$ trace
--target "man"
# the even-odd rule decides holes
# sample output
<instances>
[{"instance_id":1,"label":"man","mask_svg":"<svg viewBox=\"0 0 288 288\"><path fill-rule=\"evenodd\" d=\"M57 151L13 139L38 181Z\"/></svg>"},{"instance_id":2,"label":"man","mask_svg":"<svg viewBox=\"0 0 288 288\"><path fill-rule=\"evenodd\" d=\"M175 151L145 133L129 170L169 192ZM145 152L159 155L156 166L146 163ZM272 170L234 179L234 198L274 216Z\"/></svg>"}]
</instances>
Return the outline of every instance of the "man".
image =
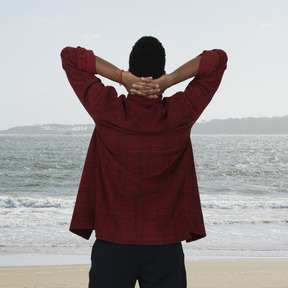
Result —
<instances>
[{"instance_id":1,"label":"man","mask_svg":"<svg viewBox=\"0 0 288 288\"><path fill-rule=\"evenodd\" d=\"M129 61L129 71L123 71L84 48L64 48L61 53L63 66L72 87L80 100L96 124L87 155L70 229L74 233L88 239L94 229L97 239L92 250L92 264L89 276L89 287L110 288L133 288L137 279L141 288L179 288L186 287L186 276L181 241L185 240L189 242L206 236L201 209L190 136L191 128L214 95L221 81L226 65L227 57L224 51L220 50L205 51L199 56L189 61L170 74L165 74L165 51L161 43L154 37L141 37L132 48ZM163 92L169 87L192 77L195 77L188 85L184 92L179 92L170 97L161 99ZM124 95L118 96L115 88L103 84L95 73L124 85L128 93L127 99Z\"/></svg>"}]
</instances>

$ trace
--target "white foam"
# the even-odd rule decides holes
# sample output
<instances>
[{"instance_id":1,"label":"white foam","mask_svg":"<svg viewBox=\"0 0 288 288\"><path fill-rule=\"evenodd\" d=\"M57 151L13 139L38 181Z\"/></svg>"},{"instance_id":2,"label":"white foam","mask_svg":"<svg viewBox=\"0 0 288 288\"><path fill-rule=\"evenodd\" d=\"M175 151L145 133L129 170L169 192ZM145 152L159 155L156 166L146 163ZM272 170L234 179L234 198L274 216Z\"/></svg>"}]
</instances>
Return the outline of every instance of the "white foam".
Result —
<instances>
[{"instance_id":1,"label":"white foam","mask_svg":"<svg viewBox=\"0 0 288 288\"><path fill-rule=\"evenodd\" d=\"M17 208L66 208L73 207L75 200L71 199L59 198L52 198L48 197L46 198L24 197L23 197L22 197L0 196L0 208L11 208L9 209Z\"/></svg>"}]
</instances>

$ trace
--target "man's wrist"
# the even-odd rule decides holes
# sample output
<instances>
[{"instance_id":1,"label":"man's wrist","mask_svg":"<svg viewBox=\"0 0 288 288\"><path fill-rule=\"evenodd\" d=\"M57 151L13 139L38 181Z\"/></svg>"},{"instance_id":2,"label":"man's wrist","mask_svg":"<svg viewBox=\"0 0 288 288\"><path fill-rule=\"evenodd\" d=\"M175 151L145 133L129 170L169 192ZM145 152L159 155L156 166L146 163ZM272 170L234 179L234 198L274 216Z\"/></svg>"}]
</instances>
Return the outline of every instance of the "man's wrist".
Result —
<instances>
[{"instance_id":1,"label":"man's wrist","mask_svg":"<svg viewBox=\"0 0 288 288\"><path fill-rule=\"evenodd\" d=\"M163 82L160 84L163 86L164 84L164 87L162 87L165 90L172 86L176 84L176 75L173 73L169 73L171 74L167 74L163 75Z\"/></svg>"},{"instance_id":2,"label":"man's wrist","mask_svg":"<svg viewBox=\"0 0 288 288\"><path fill-rule=\"evenodd\" d=\"M119 85L121 80L121 84L125 86L127 83L127 75L128 71L120 70L119 73Z\"/></svg>"},{"instance_id":3,"label":"man's wrist","mask_svg":"<svg viewBox=\"0 0 288 288\"><path fill-rule=\"evenodd\" d=\"M122 85L122 78L124 70L122 70L124 69L120 70L119 77L119 81L118 82L121 87Z\"/></svg>"}]
</instances>

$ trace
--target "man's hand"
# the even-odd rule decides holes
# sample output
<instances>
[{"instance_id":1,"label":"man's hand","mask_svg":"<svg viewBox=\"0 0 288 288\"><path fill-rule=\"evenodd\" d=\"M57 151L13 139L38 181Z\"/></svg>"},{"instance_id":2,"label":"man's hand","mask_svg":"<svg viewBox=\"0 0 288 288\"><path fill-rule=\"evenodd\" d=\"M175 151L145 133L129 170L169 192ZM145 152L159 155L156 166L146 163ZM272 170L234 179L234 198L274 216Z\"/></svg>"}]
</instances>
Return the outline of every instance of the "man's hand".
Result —
<instances>
[{"instance_id":1,"label":"man's hand","mask_svg":"<svg viewBox=\"0 0 288 288\"><path fill-rule=\"evenodd\" d=\"M173 72L169 74L164 74L159 78L154 80L150 77L141 78L141 81L137 82L137 81L133 82L131 92L138 95L146 97L150 93L151 96L154 92L158 95L162 95L166 89L174 85L193 77L197 75L199 68L201 57L200 55L181 66ZM157 90L152 90L157 88Z\"/></svg>"},{"instance_id":2,"label":"man's hand","mask_svg":"<svg viewBox=\"0 0 288 288\"><path fill-rule=\"evenodd\" d=\"M152 79L152 77L138 77L127 71L122 72L122 83L125 87L128 92L144 97L150 99L154 99L158 98L158 95L161 95L159 87L159 84Z\"/></svg>"},{"instance_id":3,"label":"man's hand","mask_svg":"<svg viewBox=\"0 0 288 288\"><path fill-rule=\"evenodd\" d=\"M160 78L153 80L152 77L141 77L141 81L140 82L136 82L132 84L132 89L129 91L131 92L138 95L146 97L150 93L157 93L157 95L162 95L166 89L170 87L172 82L172 78L170 74L165 74L160 77Z\"/></svg>"}]
</instances>

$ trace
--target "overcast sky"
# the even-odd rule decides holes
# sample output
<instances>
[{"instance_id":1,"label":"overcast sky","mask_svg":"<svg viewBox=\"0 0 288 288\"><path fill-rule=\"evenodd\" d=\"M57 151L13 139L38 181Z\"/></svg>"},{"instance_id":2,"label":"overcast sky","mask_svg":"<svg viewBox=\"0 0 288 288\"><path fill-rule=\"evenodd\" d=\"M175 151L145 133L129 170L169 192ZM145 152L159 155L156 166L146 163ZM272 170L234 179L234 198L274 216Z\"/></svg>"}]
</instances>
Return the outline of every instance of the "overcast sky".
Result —
<instances>
[{"instance_id":1,"label":"overcast sky","mask_svg":"<svg viewBox=\"0 0 288 288\"><path fill-rule=\"evenodd\" d=\"M66 46L80 46L93 50L95 54L111 62L122 69L128 69L128 58L132 46L141 36L150 35L157 37L166 49L167 60L166 71L170 72L207 49L220 48L226 51L229 57L228 66L221 85L214 98L199 120L221 119L242 117L283 116L288 114L288 34L288 0L269 1L261 0L238 1L228 0L204 0L200 1L186 0L170 1L148 0L144 1L126 0L80 0L43 0L7 1L1 0L0 20L0 66L1 76L0 95L1 99L0 110L0 131L16 126L51 123L70 124L85 124L93 123L88 114L81 105L69 84L60 63L60 51ZM167 90L164 95L168 96L177 91L185 88L186 82ZM113 83L120 93L125 93L124 89ZM103 79L104 84L112 85L107 80Z\"/></svg>"}]
</instances>

